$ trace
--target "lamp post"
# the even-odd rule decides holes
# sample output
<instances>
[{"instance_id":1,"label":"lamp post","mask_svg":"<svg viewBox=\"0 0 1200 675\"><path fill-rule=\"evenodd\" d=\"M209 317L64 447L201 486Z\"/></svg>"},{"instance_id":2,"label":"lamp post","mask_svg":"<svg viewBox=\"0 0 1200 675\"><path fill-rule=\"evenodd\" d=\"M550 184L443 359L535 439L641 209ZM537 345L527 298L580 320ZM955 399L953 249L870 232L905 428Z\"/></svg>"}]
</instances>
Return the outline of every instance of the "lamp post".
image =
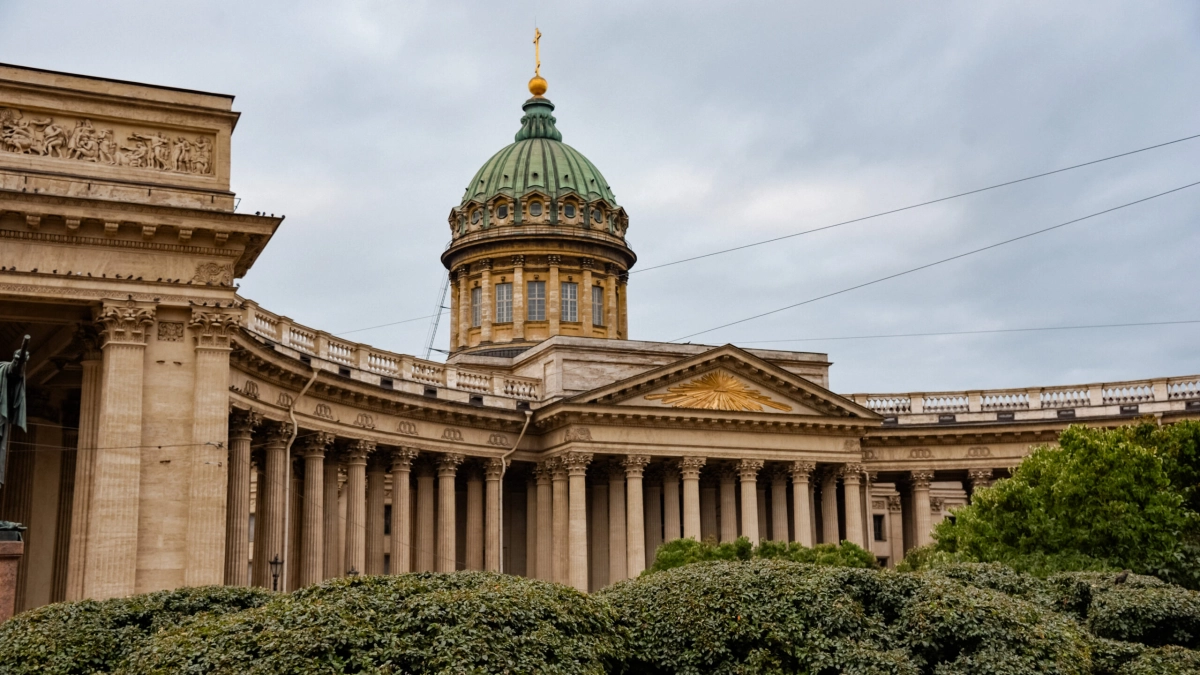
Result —
<instances>
[{"instance_id":1,"label":"lamp post","mask_svg":"<svg viewBox=\"0 0 1200 675\"><path fill-rule=\"evenodd\" d=\"M272 578L272 590L277 592L280 574L283 563L278 553L269 561Z\"/></svg>"},{"instance_id":2,"label":"lamp post","mask_svg":"<svg viewBox=\"0 0 1200 675\"><path fill-rule=\"evenodd\" d=\"M359 575L360 574L355 567L352 566L348 572L347 571L347 575L351 577L355 577Z\"/></svg>"}]
</instances>

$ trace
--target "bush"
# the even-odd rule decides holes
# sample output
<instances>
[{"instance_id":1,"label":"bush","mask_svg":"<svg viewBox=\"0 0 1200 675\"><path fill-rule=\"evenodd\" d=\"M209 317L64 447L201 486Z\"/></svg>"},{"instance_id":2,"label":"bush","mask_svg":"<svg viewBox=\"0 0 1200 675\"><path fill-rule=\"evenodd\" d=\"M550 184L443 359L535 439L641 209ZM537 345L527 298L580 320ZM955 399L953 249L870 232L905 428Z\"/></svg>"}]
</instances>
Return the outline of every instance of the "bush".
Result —
<instances>
[{"instance_id":1,"label":"bush","mask_svg":"<svg viewBox=\"0 0 1200 675\"><path fill-rule=\"evenodd\" d=\"M1165 584L1157 587L1142 587L1123 585L1097 592L1087 615L1087 627L1098 637L1141 643L1150 646L1177 645L1194 649L1200 646L1200 593Z\"/></svg>"},{"instance_id":2,"label":"bush","mask_svg":"<svg viewBox=\"0 0 1200 675\"><path fill-rule=\"evenodd\" d=\"M1141 655L1125 664L1117 671L1117 675L1194 675L1200 672L1200 653L1179 647L1165 647L1157 649L1143 651Z\"/></svg>"},{"instance_id":3,"label":"bush","mask_svg":"<svg viewBox=\"0 0 1200 675\"><path fill-rule=\"evenodd\" d=\"M794 672L949 673L972 671L994 673L1089 673L1091 639L1077 622L1046 607L990 589L970 586L940 575L909 575L886 571L818 566L778 560L756 560L748 562L711 562L689 565L618 584L600 594L614 606L631 637L624 673L790 673Z\"/></svg>"},{"instance_id":4,"label":"bush","mask_svg":"<svg viewBox=\"0 0 1200 675\"><path fill-rule=\"evenodd\" d=\"M274 595L260 589L212 586L165 591L111 600L52 604L23 613L0 625L0 672L10 675L34 674L51 675L69 675L117 671L131 651L137 648L152 634L180 624L197 615L219 616L262 605Z\"/></svg>"},{"instance_id":5,"label":"bush","mask_svg":"<svg viewBox=\"0 0 1200 675\"><path fill-rule=\"evenodd\" d=\"M754 547L746 537L741 537L732 542L718 543L712 540L700 542L690 538L678 539L665 543L658 548L653 565L645 573L656 573L688 564L707 561L727 561L759 559L776 559L830 566L862 568L873 568L879 565L872 553L848 541L844 541L839 545L821 544L808 548L796 543L765 541Z\"/></svg>"},{"instance_id":6,"label":"bush","mask_svg":"<svg viewBox=\"0 0 1200 675\"><path fill-rule=\"evenodd\" d=\"M246 675L323 672L342 673L605 673L620 661L623 639L608 605L568 587L510 576L478 572L447 573L334 579L278 598L263 606L234 615L205 617L157 635L129 658L128 673L233 672Z\"/></svg>"}]
</instances>

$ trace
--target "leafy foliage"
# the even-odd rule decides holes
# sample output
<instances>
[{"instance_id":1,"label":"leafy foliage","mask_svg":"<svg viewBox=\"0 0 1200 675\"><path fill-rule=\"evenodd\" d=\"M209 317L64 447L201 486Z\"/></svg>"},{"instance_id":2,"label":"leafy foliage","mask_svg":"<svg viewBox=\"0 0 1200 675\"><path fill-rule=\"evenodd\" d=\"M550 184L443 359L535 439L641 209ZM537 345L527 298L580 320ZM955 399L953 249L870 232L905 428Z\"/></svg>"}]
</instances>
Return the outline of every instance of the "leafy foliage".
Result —
<instances>
[{"instance_id":1,"label":"leafy foliage","mask_svg":"<svg viewBox=\"0 0 1200 675\"><path fill-rule=\"evenodd\" d=\"M645 573L660 572L688 564L707 561L727 561L759 559L776 559L830 566L861 568L872 568L878 566L875 555L848 541L844 541L840 544L819 544L811 548L795 543L764 541L754 547L746 537L741 537L732 542L718 543L712 540L700 542L690 538L678 539L663 544L657 549L654 563Z\"/></svg>"},{"instance_id":2,"label":"leafy foliage","mask_svg":"<svg viewBox=\"0 0 1200 675\"><path fill-rule=\"evenodd\" d=\"M168 629L199 615L220 616L263 605L274 595L259 589L211 586L178 589L98 602L89 600L49 605L23 613L0 625L0 672L11 675L38 673L42 675L70 675L116 671L129 653L158 631Z\"/></svg>"},{"instance_id":3,"label":"leafy foliage","mask_svg":"<svg viewBox=\"0 0 1200 675\"><path fill-rule=\"evenodd\" d=\"M1186 507L1196 496L1185 483L1198 475L1196 440L1200 435L1200 424L1184 423L1162 430L1149 423L1108 430L1071 426L1061 434L1058 448L1040 447L1017 468L1012 478L976 492L971 505L956 510L954 519L945 520L936 528L937 550L959 560L998 561L1041 576L1064 570L1130 569L1141 574L1151 574L1194 587L1200 587L1200 561L1194 553L1200 550L1195 544L1200 515ZM927 560L918 559L910 565L945 563L945 559L926 553Z\"/></svg>"},{"instance_id":4,"label":"leafy foliage","mask_svg":"<svg viewBox=\"0 0 1200 675\"><path fill-rule=\"evenodd\" d=\"M942 575L914 575L875 570L810 565L778 560L754 560L747 562L711 562L689 565L618 584L600 593L619 612L621 624L630 632L629 657L622 672L633 673L950 673L972 671L998 673L1090 673L1090 637L1075 619L1038 604L989 589L962 584Z\"/></svg>"},{"instance_id":5,"label":"leafy foliage","mask_svg":"<svg viewBox=\"0 0 1200 675\"><path fill-rule=\"evenodd\" d=\"M605 673L620 659L623 634L616 626L612 610L605 604L565 586L504 575L476 572L421 574L336 579L283 596L263 606L234 615L204 617L156 635L129 658L128 673L238 673L248 675L284 673Z\"/></svg>"}]
</instances>

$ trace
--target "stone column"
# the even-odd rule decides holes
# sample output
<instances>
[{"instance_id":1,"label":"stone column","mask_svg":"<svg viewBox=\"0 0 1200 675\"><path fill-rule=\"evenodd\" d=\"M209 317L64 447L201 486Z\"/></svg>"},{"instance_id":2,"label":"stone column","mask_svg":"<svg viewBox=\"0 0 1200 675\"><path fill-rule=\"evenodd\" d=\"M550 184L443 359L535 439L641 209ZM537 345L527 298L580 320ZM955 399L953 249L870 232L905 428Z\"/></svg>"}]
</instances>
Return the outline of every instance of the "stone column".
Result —
<instances>
[{"instance_id":1,"label":"stone column","mask_svg":"<svg viewBox=\"0 0 1200 675\"><path fill-rule=\"evenodd\" d=\"M140 306L131 300L127 303L104 306L99 316L104 341L103 376L91 499L83 596L99 600L130 595L135 593L142 428L143 379L146 335L154 322L154 307Z\"/></svg>"},{"instance_id":2,"label":"stone column","mask_svg":"<svg viewBox=\"0 0 1200 675\"><path fill-rule=\"evenodd\" d=\"M303 530L301 540L302 549L300 571L300 586L306 586L318 583L324 579L324 545L325 541L324 522L325 451L334 440L332 435L324 432L315 432L303 439L302 454L304 459L303 510Z\"/></svg>"},{"instance_id":3,"label":"stone column","mask_svg":"<svg viewBox=\"0 0 1200 675\"><path fill-rule=\"evenodd\" d=\"M287 499L287 539L286 590L290 592L296 590L300 587L302 560L303 515L304 505L303 495L304 487L304 461L299 454L289 454L290 478L290 487Z\"/></svg>"},{"instance_id":4,"label":"stone column","mask_svg":"<svg viewBox=\"0 0 1200 675\"><path fill-rule=\"evenodd\" d=\"M706 461L704 457L683 457L678 464L682 476L683 518L682 536L694 539L698 541L702 540L701 525L700 472Z\"/></svg>"},{"instance_id":5,"label":"stone column","mask_svg":"<svg viewBox=\"0 0 1200 675\"><path fill-rule=\"evenodd\" d=\"M594 260L590 258L581 258L582 278L579 289L578 305L583 336L588 337L593 336L592 277L592 271L594 264Z\"/></svg>"},{"instance_id":6,"label":"stone column","mask_svg":"<svg viewBox=\"0 0 1200 675\"><path fill-rule=\"evenodd\" d=\"M718 510L719 492L718 483L716 477L711 471L702 475L700 482L700 526L701 540L711 538L715 541L719 539Z\"/></svg>"},{"instance_id":7,"label":"stone column","mask_svg":"<svg viewBox=\"0 0 1200 675\"><path fill-rule=\"evenodd\" d=\"M737 503L736 492L737 471L733 467L725 466L719 471L720 489L720 539L722 543L735 541L738 537Z\"/></svg>"},{"instance_id":8,"label":"stone column","mask_svg":"<svg viewBox=\"0 0 1200 675\"><path fill-rule=\"evenodd\" d=\"M485 465L485 507L484 528L485 554L484 569L493 572L500 572L502 555L501 516L501 501L502 479L504 471L504 460L500 458L491 458Z\"/></svg>"},{"instance_id":9,"label":"stone column","mask_svg":"<svg viewBox=\"0 0 1200 675\"><path fill-rule=\"evenodd\" d=\"M435 479L432 464L422 462L416 468L417 481L416 558L416 572L431 572L436 569L435 514Z\"/></svg>"},{"instance_id":10,"label":"stone column","mask_svg":"<svg viewBox=\"0 0 1200 675\"><path fill-rule=\"evenodd\" d=\"M554 582L566 585L570 583L569 550L569 503L568 490L569 476L567 468L560 458L553 461L551 468L552 488L552 578Z\"/></svg>"},{"instance_id":11,"label":"stone column","mask_svg":"<svg viewBox=\"0 0 1200 675\"><path fill-rule=\"evenodd\" d=\"M489 258L478 261L482 268L481 293L481 343L487 343L492 341L493 308L491 270L493 261Z\"/></svg>"},{"instance_id":12,"label":"stone column","mask_svg":"<svg viewBox=\"0 0 1200 675\"><path fill-rule=\"evenodd\" d=\"M771 539L780 542L786 542L790 540L788 522L787 493L787 472L781 467L775 467L771 473L772 526Z\"/></svg>"},{"instance_id":13,"label":"stone column","mask_svg":"<svg viewBox=\"0 0 1200 675\"><path fill-rule=\"evenodd\" d=\"M877 480L878 476L877 472L868 472L864 471L863 476L864 480L862 488L863 496L862 500L863 506L863 520L865 546L869 551L875 540L875 534L872 491L872 485Z\"/></svg>"},{"instance_id":14,"label":"stone column","mask_svg":"<svg viewBox=\"0 0 1200 675\"><path fill-rule=\"evenodd\" d=\"M227 485L227 504L224 584L230 586L249 586L250 541L249 536L251 477L251 444L253 428L262 422L262 416L252 411L234 410L229 432L229 450L228 454L229 470Z\"/></svg>"},{"instance_id":15,"label":"stone column","mask_svg":"<svg viewBox=\"0 0 1200 675\"><path fill-rule=\"evenodd\" d=\"M454 271L448 272L449 284L449 293L451 301L451 315L448 322L450 326L450 350L454 351L457 347L459 343L459 321L457 313L458 308L459 286Z\"/></svg>"},{"instance_id":16,"label":"stone column","mask_svg":"<svg viewBox=\"0 0 1200 675\"><path fill-rule=\"evenodd\" d=\"M643 483L644 497L643 507L645 515L645 548L646 560L645 567L649 568L655 560L657 548L663 543L662 498L661 473L657 467L652 467L653 474L645 478Z\"/></svg>"},{"instance_id":17,"label":"stone column","mask_svg":"<svg viewBox=\"0 0 1200 675\"><path fill-rule=\"evenodd\" d=\"M465 563L464 567L468 570L478 571L483 569L484 549L484 481L480 467L473 464L466 466L466 512Z\"/></svg>"},{"instance_id":18,"label":"stone column","mask_svg":"<svg viewBox=\"0 0 1200 675\"><path fill-rule=\"evenodd\" d=\"M917 546L924 546L932 542L931 532L932 528L931 520L930 485L934 476L934 471L921 469L910 472L914 518L915 541Z\"/></svg>"},{"instance_id":19,"label":"stone column","mask_svg":"<svg viewBox=\"0 0 1200 675\"><path fill-rule=\"evenodd\" d=\"M843 476L844 494L844 505L846 528L846 539L867 549L868 544L865 540L862 522L863 513L860 488L863 465L855 463L845 464Z\"/></svg>"},{"instance_id":20,"label":"stone column","mask_svg":"<svg viewBox=\"0 0 1200 675\"><path fill-rule=\"evenodd\" d=\"M627 325L628 319L627 307L628 303L627 299L628 287L628 272L622 271L618 273L617 282L618 282L617 301L618 305L617 310L618 316L617 337L621 339L627 338L628 334L628 329Z\"/></svg>"},{"instance_id":21,"label":"stone column","mask_svg":"<svg viewBox=\"0 0 1200 675\"><path fill-rule=\"evenodd\" d=\"M356 440L350 444L346 459L347 480L345 486L346 496L345 542L344 567L343 573L347 574L353 571L363 575L366 569L366 472L368 457L375 449L375 442L366 440Z\"/></svg>"},{"instance_id":22,"label":"stone column","mask_svg":"<svg viewBox=\"0 0 1200 675\"><path fill-rule=\"evenodd\" d=\"M287 444L291 436L291 428L285 424L274 423L266 426L264 450L264 460L265 470L261 477L263 482L259 486L264 492L264 512L261 519L256 524L256 528L261 527L256 534L260 534L264 537L263 560L265 566L278 555L281 562L285 558L284 543L287 533L285 529L285 515L287 504L285 491L288 478ZM274 579L271 575L269 567L265 567L264 583L266 588L273 588ZM278 583L278 590L284 590L287 580L282 575L282 570Z\"/></svg>"},{"instance_id":23,"label":"stone column","mask_svg":"<svg viewBox=\"0 0 1200 675\"><path fill-rule=\"evenodd\" d=\"M649 456L632 455L624 457L623 461L626 477L626 525L627 541L626 546L627 558L626 571L629 578L634 578L644 571L646 556L645 545L642 477L645 469L650 460Z\"/></svg>"},{"instance_id":24,"label":"stone column","mask_svg":"<svg viewBox=\"0 0 1200 675\"><path fill-rule=\"evenodd\" d=\"M385 452L376 450L369 458L367 469L366 502L366 540L365 569L360 571L370 575L380 575L384 574L385 540L385 496L388 459Z\"/></svg>"},{"instance_id":25,"label":"stone column","mask_svg":"<svg viewBox=\"0 0 1200 675\"><path fill-rule=\"evenodd\" d=\"M469 280L469 266L465 265L458 268L457 273L459 292L457 321L459 325L458 330L458 347L463 348L469 346L469 332L471 324L471 310Z\"/></svg>"},{"instance_id":26,"label":"stone column","mask_svg":"<svg viewBox=\"0 0 1200 675\"><path fill-rule=\"evenodd\" d=\"M812 516L810 510L811 497L810 478L815 468L815 463L806 461L794 461L790 467L793 486L793 518L795 522L795 541L806 547L811 548L814 544L814 538L812 530Z\"/></svg>"},{"instance_id":27,"label":"stone column","mask_svg":"<svg viewBox=\"0 0 1200 675\"><path fill-rule=\"evenodd\" d=\"M553 516L552 473L556 460L548 460L537 465L535 471L537 490L537 546L536 565L537 579L549 581L554 579L553 571L554 567L553 558Z\"/></svg>"},{"instance_id":28,"label":"stone column","mask_svg":"<svg viewBox=\"0 0 1200 675\"><path fill-rule=\"evenodd\" d=\"M185 586L219 585L223 580L228 468L226 442L228 438L229 373L230 337L240 323L240 314L223 313L215 308L193 307L190 326L195 339L194 355L193 420L190 476L188 483L188 495Z\"/></svg>"},{"instance_id":29,"label":"stone column","mask_svg":"<svg viewBox=\"0 0 1200 675\"><path fill-rule=\"evenodd\" d=\"M410 448L398 448L392 452L391 461L392 495L392 513L390 555L390 570L392 574L404 574L412 571L412 498L410 488L410 474L413 460L417 455L417 450Z\"/></svg>"},{"instance_id":30,"label":"stone column","mask_svg":"<svg viewBox=\"0 0 1200 675\"><path fill-rule=\"evenodd\" d=\"M837 493L838 469L834 466L827 466L822 474L821 500L822 514L822 543L830 543L837 544L841 541L839 529L837 507Z\"/></svg>"},{"instance_id":31,"label":"stone column","mask_svg":"<svg viewBox=\"0 0 1200 675\"><path fill-rule=\"evenodd\" d=\"M569 584L585 594L588 590L588 567L586 477L587 466L592 460L592 453L571 452L563 456L562 463L568 475L569 503Z\"/></svg>"},{"instance_id":32,"label":"stone column","mask_svg":"<svg viewBox=\"0 0 1200 675\"><path fill-rule=\"evenodd\" d=\"M993 481L993 469L968 469L968 480L970 491L969 498L973 502L975 491L980 489L990 487Z\"/></svg>"},{"instance_id":33,"label":"stone column","mask_svg":"<svg viewBox=\"0 0 1200 675\"><path fill-rule=\"evenodd\" d=\"M92 507L91 503L101 400L103 396L102 379L103 353L98 347L98 335L88 326L79 331L80 341L86 346L81 360L82 378L75 485L73 496L67 583L65 598L69 602L84 599L84 580L88 557L87 536ZM243 569L242 579L247 575Z\"/></svg>"},{"instance_id":34,"label":"stone column","mask_svg":"<svg viewBox=\"0 0 1200 675\"><path fill-rule=\"evenodd\" d=\"M663 468L663 541L672 541L682 537L680 492L681 471L678 464L672 463Z\"/></svg>"},{"instance_id":35,"label":"stone column","mask_svg":"<svg viewBox=\"0 0 1200 675\"><path fill-rule=\"evenodd\" d=\"M606 337L612 339L618 337L619 320L618 322L617 279L618 269L616 265L610 263L606 264L605 297Z\"/></svg>"},{"instance_id":36,"label":"stone column","mask_svg":"<svg viewBox=\"0 0 1200 675\"><path fill-rule=\"evenodd\" d=\"M514 255L511 260L514 268L513 287L513 340L523 340L525 336L524 331L524 324L526 317L525 290L526 292L523 270L525 259L524 255ZM528 564L532 564L533 558L527 558Z\"/></svg>"},{"instance_id":37,"label":"stone column","mask_svg":"<svg viewBox=\"0 0 1200 675\"><path fill-rule=\"evenodd\" d=\"M747 537L753 545L757 545L760 541L758 529L759 525L758 514L757 476L764 464L762 460L743 459L738 464L738 470L741 486L741 504L742 512L741 525L743 536Z\"/></svg>"},{"instance_id":38,"label":"stone column","mask_svg":"<svg viewBox=\"0 0 1200 675\"><path fill-rule=\"evenodd\" d=\"M268 494L265 467L265 451L261 448L256 450L252 448L252 467L254 479L254 531L252 548L251 584L256 587L265 588L271 588L267 563L269 557L266 553L267 528L266 521ZM264 430L259 436L265 436Z\"/></svg>"},{"instance_id":39,"label":"stone column","mask_svg":"<svg viewBox=\"0 0 1200 675\"><path fill-rule=\"evenodd\" d=\"M561 262L561 255L547 255L549 267L549 279L547 283L546 304L546 310L550 336L559 335L561 314L560 303L560 295L561 289L559 273L559 266Z\"/></svg>"},{"instance_id":40,"label":"stone column","mask_svg":"<svg viewBox=\"0 0 1200 675\"><path fill-rule=\"evenodd\" d=\"M464 455L453 453L442 454L438 461L438 501L437 526L437 559L436 568L438 572L453 572L456 568L456 529L457 523L456 516L455 477L459 466L464 460Z\"/></svg>"},{"instance_id":41,"label":"stone column","mask_svg":"<svg viewBox=\"0 0 1200 675\"><path fill-rule=\"evenodd\" d=\"M889 563L890 568L896 565L904 558L904 543L903 528L902 501L900 495L892 495L887 498L888 512L888 534L891 553Z\"/></svg>"},{"instance_id":42,"label":"stone column","mask_svg":"<svg viewBox=\"0 0 1200 675\"><path fill-rule=\"evenodd\" d=\"M627 579L627 532L625 469L613 465L610 470L608 478L609 483L608 506L609 545L608 578L610 584Z\"/></svg>"},{"instance_id":43,"label":"stone column","mask_svg":"<svg viewBox=\"0 0 1200 675\"><path fill-rule=\"evenodd\" d=\"M589 565L591 577L590 590L598 590L608 585L609 559L609 534L608 473L606 467L599 467L600 471L593 470L593 481L590 487L591 508L590 513L591 520L589 550Z\"/></svg>"},{"instance_id":44,"label":"stone column","mask_svg":"<svg viewBox=\"0 0 1200 675\"><path fill-rule=\"evenodd\" d=\"M323 553L322 572L323 579L337 578L343 575L345 571L343 567L344 553L341 546L341 519L339 511L340 466L339 457L328 452L323 460L322 483L323 494L322 499L322 549Z\"/></svg>"}]
</instances>

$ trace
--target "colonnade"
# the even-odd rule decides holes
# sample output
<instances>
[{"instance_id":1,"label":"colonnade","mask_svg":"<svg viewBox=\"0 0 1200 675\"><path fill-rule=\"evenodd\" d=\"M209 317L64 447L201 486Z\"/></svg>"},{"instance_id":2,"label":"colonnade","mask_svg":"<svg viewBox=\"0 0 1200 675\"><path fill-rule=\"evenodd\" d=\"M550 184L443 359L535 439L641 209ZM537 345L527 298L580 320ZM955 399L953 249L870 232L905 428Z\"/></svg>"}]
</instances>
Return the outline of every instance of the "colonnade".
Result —
<instances>
[{"instance_id":1,"label":"colonnade","mask_svg":"<svg viewBox=\"0 0 1200 675\"><path fill-rule=\"evenodd\" d=\"M467 569L500 571L512 548L522 553L502 570L591 591L641 573L652 563L658 545L682 537L730 542L741 536L756 544L763 540L788 541L807 546L848 540L870 550L875 536L871 510L873 477L860 463L820 464L810 461L770 462L758 459L729 460L692 456L659 460L646 455L601 456L575 451L516 468L505 488L501 459L378 447L370 440L336 439L329 433L302 431L292 440L289 425L265 422L255 413L236 411L230 423L225 583L287 590L343 575ZM913 470L906 480L908 514L888 520L888 529L907 520L911 546L930 543L932 470ZM897 561L904 554L902 530L879 537L892 540ZM971 486L990 483L990 470L971 470ZM287 561L287 575L270 566L276 556ZM520 513L520 527L503 521ZM257 474L257 487L251 508L252 476ZM292 499L286 494L290 460ZM255 514L254 537L250 533L251 511Z\"/></svg>"}]
</instances>

